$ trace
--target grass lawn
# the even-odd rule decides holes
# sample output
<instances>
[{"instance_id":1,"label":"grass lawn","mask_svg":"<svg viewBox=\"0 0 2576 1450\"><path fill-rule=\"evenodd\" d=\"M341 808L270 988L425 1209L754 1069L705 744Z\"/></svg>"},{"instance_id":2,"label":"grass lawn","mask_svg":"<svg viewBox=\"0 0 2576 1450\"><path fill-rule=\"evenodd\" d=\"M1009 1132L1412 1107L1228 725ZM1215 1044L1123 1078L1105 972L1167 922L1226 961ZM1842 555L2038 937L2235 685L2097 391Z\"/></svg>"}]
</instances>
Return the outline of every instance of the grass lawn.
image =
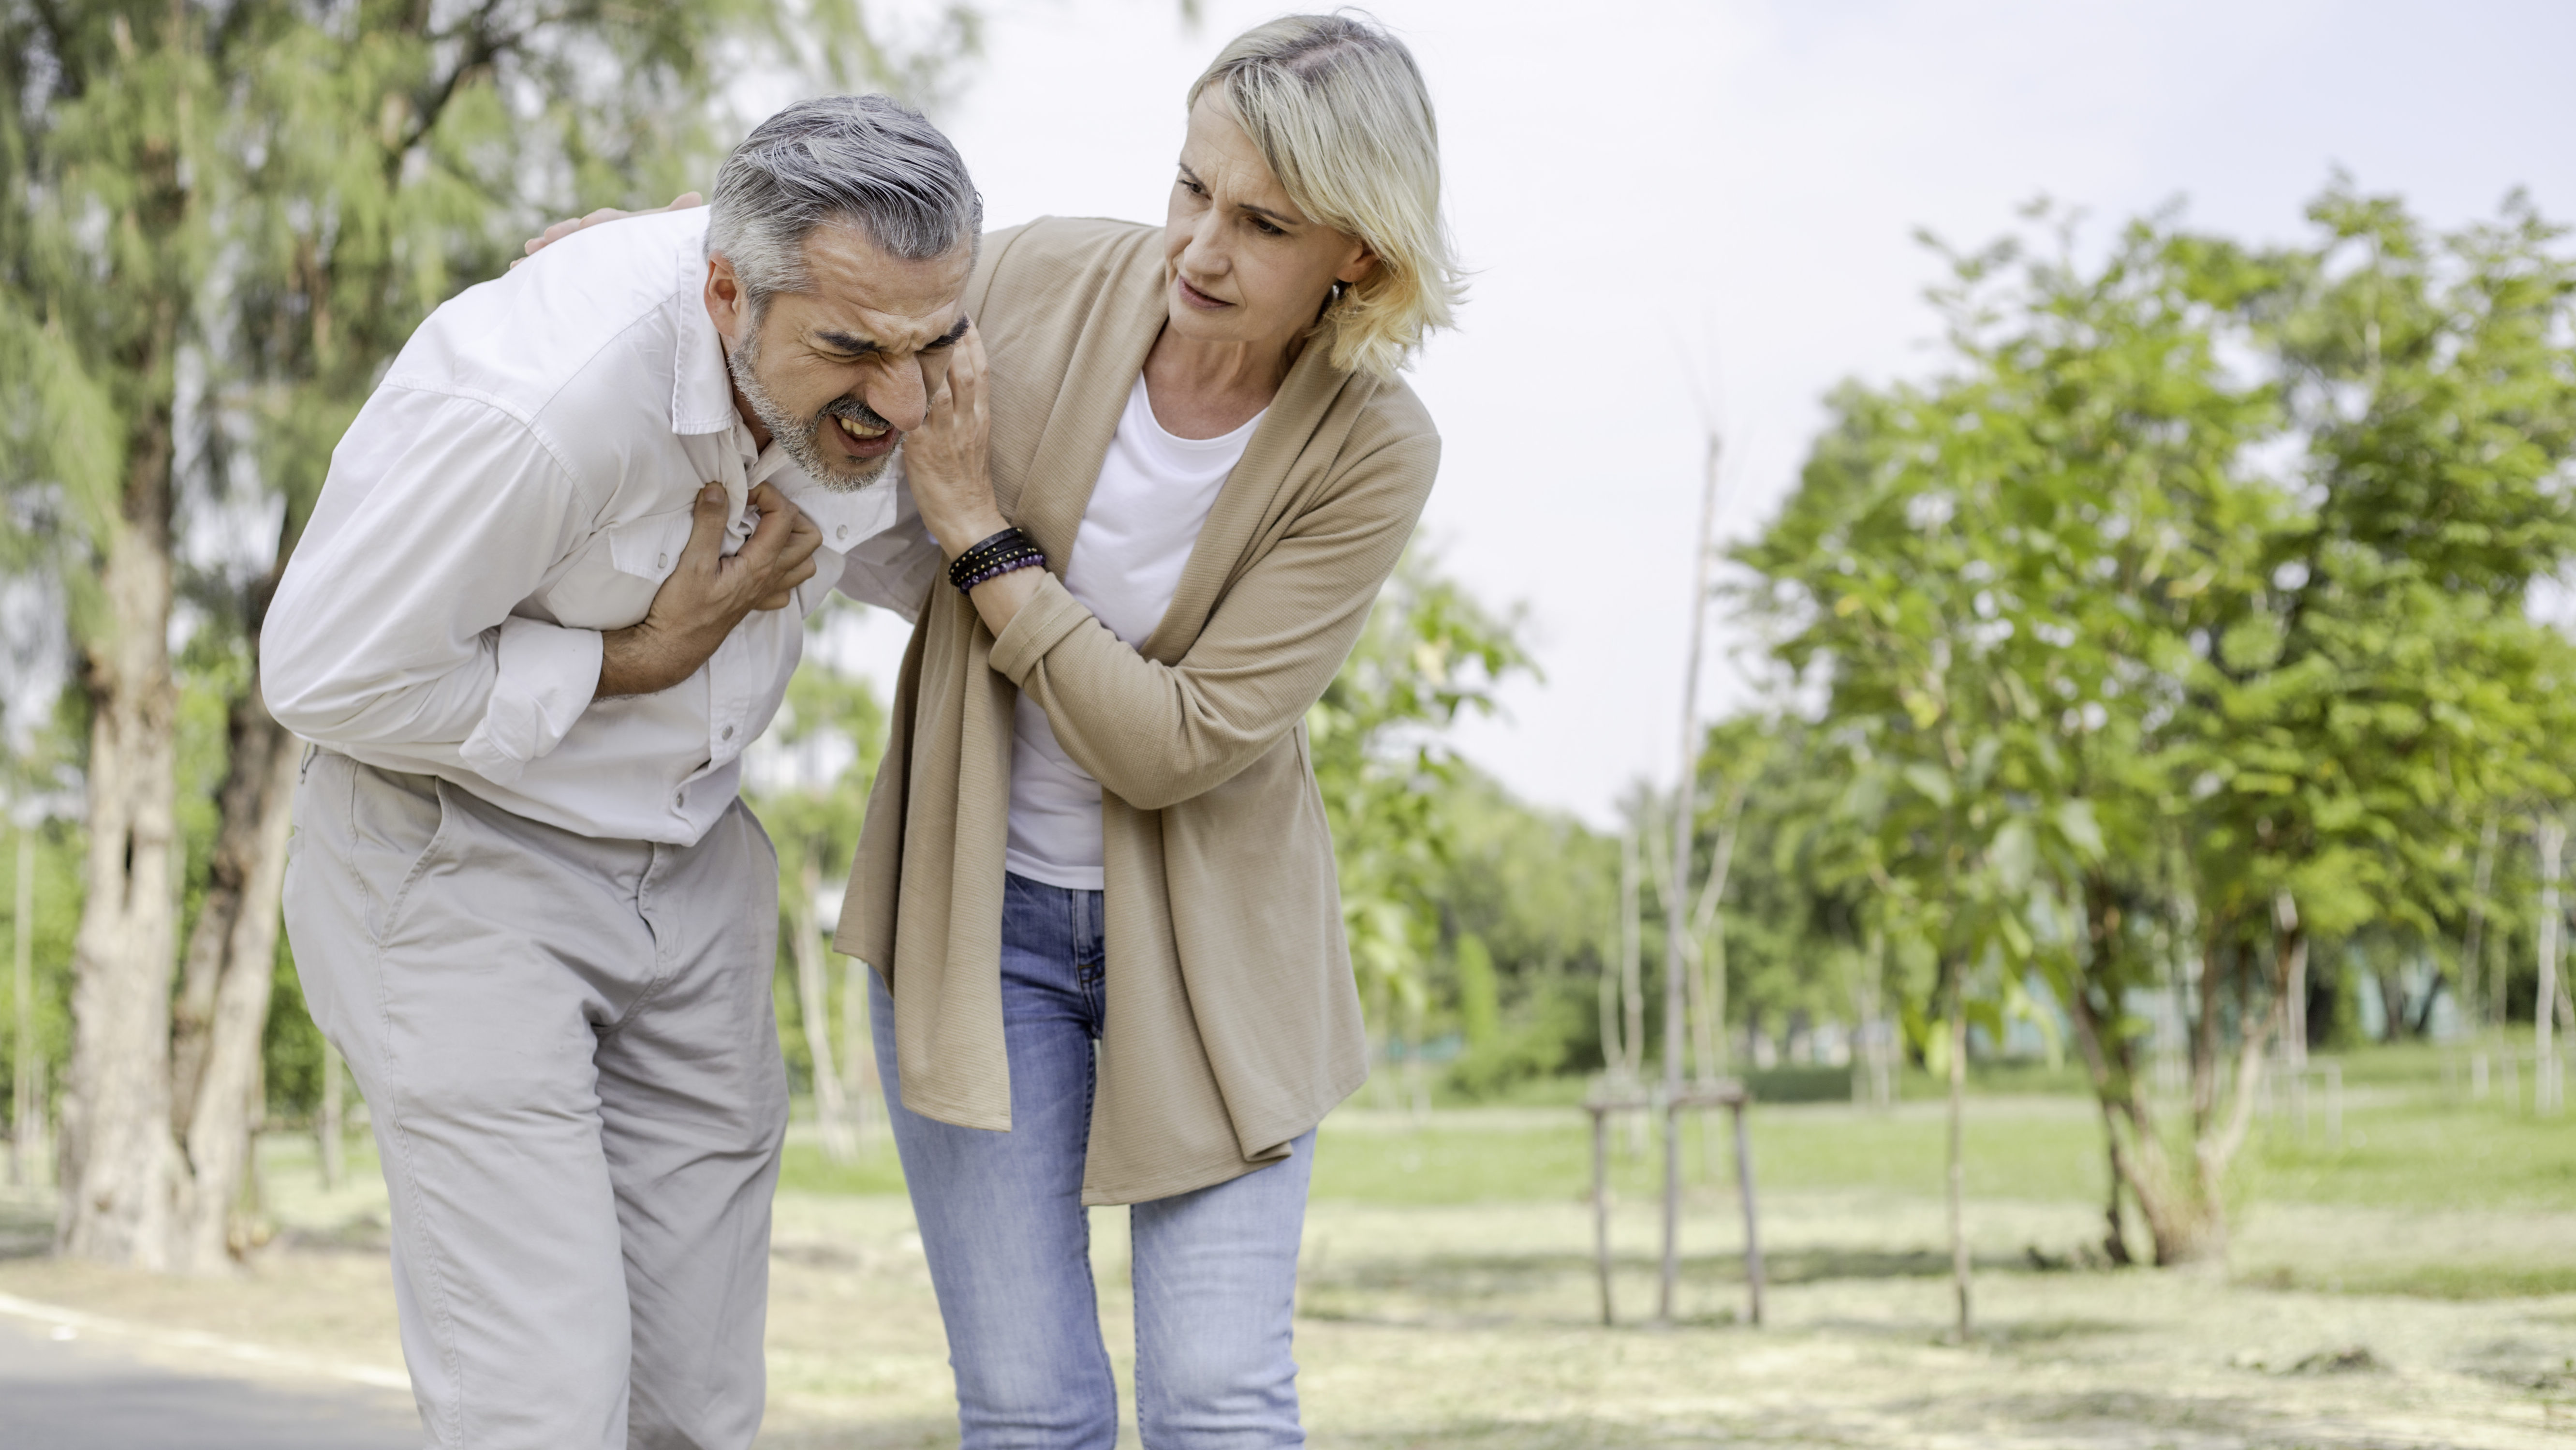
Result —
<instances>
[{"instance_id":1,"label":"grass lawn","mask_svg":"<svg viewBox=\"0 0 2576 1450\"><path fill-rule=\"evenodd\" d=\"M1313 1444L1352 1449L1637 1450L1674 1445L2123 1447L2554 1446L2576 1426L2576 1123L2462 1098L2430 1051L2348 1058L2343 1136L2331 1146L2314 1117L2304 1143L2287 1113L2261 1120L2231 1189L2231 1250L2225 1267L2178 1271L2066 1269L2101 1233L2106 1168L2093 1106L2037 1074L1993 1074L1969 1103L1967 1181L1978 1338L1950 1346L1941 1104L1912 1093L1887 1113L1829 1101L1757 1104L1752 1123L1771 1284L1765 1329L1744 1327L1739 1223L1722 1116L1708 1165L1692 1132L1676 1329L1643 1329L1655 1292L1659 1147L1617 1140L1613 1287L1623 1326L1602 1329L1592 1260L1586 1119L1565 1100L1408 1113L1354 1103L1324 1125L1301 1272L1297 1353ZM831 1165L804 1123L792 1131L777 1204L769 1336L771 1450L954 1446L944 1343L900 1171L881 1128L857 1164ZM230 1336L307 1358L399 1367L383 1248L384 1196L371 1153L352 1151L353 1182L322 1193L309 1137L278 1133L262 1142L262 1184L279 1236L232 1282L155 1279L42 1257L46 1203L30 1197L0 1216L0 1294L80 1308L124 1323ZM1132 1374L1124 1213L1093 1213L1104 1332L1122 1378Z\"/></svg>"}]
</instances>

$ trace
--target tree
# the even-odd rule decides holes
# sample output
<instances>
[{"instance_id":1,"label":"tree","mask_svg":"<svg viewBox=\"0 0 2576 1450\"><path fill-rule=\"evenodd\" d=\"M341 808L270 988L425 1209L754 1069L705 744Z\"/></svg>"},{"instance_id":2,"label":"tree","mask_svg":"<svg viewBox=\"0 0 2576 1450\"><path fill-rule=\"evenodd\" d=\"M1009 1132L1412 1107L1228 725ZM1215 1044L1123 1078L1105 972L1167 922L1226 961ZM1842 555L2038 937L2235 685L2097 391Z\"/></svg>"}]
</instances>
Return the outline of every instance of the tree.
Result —
<instances>
[{"instance_id":1,"label":"tree","mask_svg":"<svg viewBox=\"0 0 2576 1450\"><path fill-rule=\"evenodd\" d=\"M734 40L766 37L899 79L911 62L865 44L807 45L785 7L751 1L637 8L580 0L536 12L494 0L459 7L389 0L346 4L126 2L0 9L0 418L15 531L66 604L86 725L87 866L74 995L76 1029L64 1112L62 1246L69 1252L148 1267L222 1268L253 1117L295 750L255 695L259 619L318 489L330 448L414 323L457 285L488 276L544 216L660 195L708 155L714 60ZM229 763L209 877L173 1000L184 864L174 808L177 690L168 643L175 618L233 652ZM231 552L212 541L252 521L265 539Z\"/></svg>"},{"instance_id":2,"label":"tree","mask_svg":"<svg viewBox=\"0 0 2576 1450\"><path fill-rule=\"evenodd\" d=\"M1827 689L1819 725L1846 752L1838 817L1868 825L1890 939L1931 949L1957 1043L1973 970L2004 1012L2036 972L2093 1076L2115 1169L2111 1249L2121 1255L2118 1193L2136 1201L2162 1263L2209 1256L2225 1246L2225 1177L2250 1128L2255 1089L2276 1039L2301 1060L2312 942L2383 930L2428 942L2455 937L2479 826L2529 781L2563 781L2568 745L2541 720L2568 642L2524 615L2527 588L2570 556L2571 266L2528 206L2432 243L2392 200L2359 198L2340 182L2313 205L2314 243L2260 253L2153 218L2129 226L2097 265L2078 263L2069 226L2050 252L2012 241L1952 259L1954 281L1935 295L1948 326L1949 371L1927 384L1844 390L1798 490L1766 537L1745 550L1790 664ZM2147 1031L2132 1004L2159 990L2191 999L2190 1158L2175 1167L2138 1056Z\"/></svg>"},{"instance_id":3,"label":"tree","mask_svg":"<svg viewBox=\"0 0 2576 1450\"><path fill-rule=\"evenodd\" d=\"M810 1070L819 1133L828 1158L841 1163L855 1157L868 1121L868 1091L875 1081L873 1051L865 1026L868 995L863 964L842 958L843 1030L835 1050L826 936L838 920L822 912L846 880L887 733L887 718L868 681L835 670L818 647L840 609L825 609L808 620L808 657L793 676L780 714L761 744L751 797L778 852L780 872L780 938Z\"/></svg>"},{"instance_id":4,"label":"tree","mask_svg":"<svg viewBox=\"0 0 2576 1450\"><path fill-rule=\"evenodd\" d=\"M1490 712L1499 681L1528 664L1516 637L1517 619L1492 615L1420 552L1410 552L1381 596L1352 654L1304 720L1319 789L1335 846L1344 920L1355 970L1382 1045L1391 1039L1396 1010L1417 1030L1429 999L1427 968L1440 941L1439 882L1452 847L1438 787L1457 783L1460 769L1439 738L1463 711Z\"/></svg>"}]
</instances>

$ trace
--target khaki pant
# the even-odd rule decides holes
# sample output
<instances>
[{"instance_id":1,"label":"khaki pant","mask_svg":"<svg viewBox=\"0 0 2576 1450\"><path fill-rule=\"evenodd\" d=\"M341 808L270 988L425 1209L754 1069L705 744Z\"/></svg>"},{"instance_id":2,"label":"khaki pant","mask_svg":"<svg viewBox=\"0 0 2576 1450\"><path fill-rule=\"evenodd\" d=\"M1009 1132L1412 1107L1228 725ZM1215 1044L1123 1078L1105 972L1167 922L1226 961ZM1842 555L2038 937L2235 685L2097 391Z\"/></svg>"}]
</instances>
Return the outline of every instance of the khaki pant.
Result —
<instances>
[{"instance_id":1,"label":"khaki pant","mask_svg":"<svg viewBox=\"0 0 2576 1450\"><path fill-rule=\"evenodd\" d=\"M370 1108L391 1199L394 1280L404 1348L420 1411L435 1445L453 1450L737 1450L753 1442L765 1399L762 1351L771 1202L788 1101L772 1006L776 911L776 858L753 816L738 803L693 847L585 838L510 814L442 781L386 772L322 750L308 754L286 884L286 925L313 1017L345 1056Z\"/></svg>"}]
</instances>

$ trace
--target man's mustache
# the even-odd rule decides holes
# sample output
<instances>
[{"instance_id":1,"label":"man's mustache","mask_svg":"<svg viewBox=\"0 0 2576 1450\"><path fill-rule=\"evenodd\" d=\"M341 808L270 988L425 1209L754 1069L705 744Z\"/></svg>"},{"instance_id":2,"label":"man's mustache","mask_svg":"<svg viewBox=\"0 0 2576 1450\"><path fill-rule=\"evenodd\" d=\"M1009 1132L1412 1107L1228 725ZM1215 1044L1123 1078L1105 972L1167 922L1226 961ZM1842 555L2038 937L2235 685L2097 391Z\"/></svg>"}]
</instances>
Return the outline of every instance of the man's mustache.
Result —
<instances>
[{"instance_id":1,"label":"man's mustache","mask_svg":"<svg viewBox=\"0 0 2576 1450\"><path fill-rule=\"evenodd\" d=\"M844 396L825 405L822 410L824 414L841 418L872 430L893 430L895 425L857 398Z\"/></svg>"}]
</instances>

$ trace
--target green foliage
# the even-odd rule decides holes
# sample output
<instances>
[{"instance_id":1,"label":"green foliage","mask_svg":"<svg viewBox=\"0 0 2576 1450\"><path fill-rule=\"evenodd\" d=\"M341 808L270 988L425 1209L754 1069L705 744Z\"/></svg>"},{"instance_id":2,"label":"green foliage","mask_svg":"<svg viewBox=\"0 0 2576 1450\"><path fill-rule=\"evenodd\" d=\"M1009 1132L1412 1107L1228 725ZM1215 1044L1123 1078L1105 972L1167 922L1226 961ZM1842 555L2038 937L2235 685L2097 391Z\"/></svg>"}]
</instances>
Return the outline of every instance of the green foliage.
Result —
<instances>
[{"instance_id":1,"label":"green foliage","mask_svg":"<svg viewBox=\"0 0 2576 1450\"><path fill-rule=\"evenodd\" d=\"M2528 591L2576 555L2576 261L2519 197L2492 223L2431 237L2395 203L2336 183L2311 208L2312 240L2259 253L2152 217L2128 227L2098 264L2081 263L2065 228L2048 251L2014 240L1952 260L1954 281L1934 294L1948 328L1948 369L1930 381L1836 394L1835 419L1776 524L1738 556L1759 578L1748 598L1779 630L1781 658L1821 692L1808 881L1824 901L1867 879L1856 935L1881 931L1913 983L1909 1025L1938 1015L1921 964L1992 1032L2009 1016L2071 1023L2104 1099L2134 1125L2133 1151L2152 1154L2157 1138L2135 1076L2147 1024L2130 1012L2138 992L2161 987L2196 998L2196 1167L2224 1163L2234 1139L2213 1105L2220 1039L2261 1041L2302 955L2327 972L2356 941L2441 957L2462 938L2472 857L2483 822L2568 794L2570 641L2525 614Z\"/></svg>"},{"instance_id":2,"label":"green foliage","mask_svg":"<svg viewBox=\"0 0 2576 1450\"><path fill-rule=\"evenodd\" d=\"M1499 993L1491 952L1479 936L1469 933L1458 937L1453 950L1462 1037L1470 1053L1489 1050L1498 1043L1501 1031Z\"/></svg>"},{"instance_id":3,"label":"green foliage","mask_svg":"<svg viewBox=\"0 0 2576 1450\"><path fill-rule=\"evenodd\" d=\"M0 1113L0 1126L14 1121L16 1026L22 1004L15 1001L7 965L20 925L16 911L16 851L29 849L34 868L33 911L27 923L33 980L32 1007L36 1050L46 1066L49 1083L57 1083L68 1054L71 1032L69 1012L71 946L81 910L79 884L86 838L74 823L48 820L25 832L11 830L0 844L0 1001L7 1009L0 1016L0 1101L11 1105ZM58 1099L58 1090L49 1090L49 1098Z\"/></svg>"},{"instance_id":4,"label":"green foliage","mask_svg":"<svg viewBox=\"0 0 2576 1450\"><path fill-rule=\"evenodd\" d=\"M820 647L836 615L859 607L838 596L809 619L806 657L792 677L782 707L751 761L746 795L777 850L780 871L779 944L773 990L780 1021L805 1022L797 992L794 944L799 931L817 930L818 898L837 899L850 870L870 790L887 741L888 718L868 680L837 671ZM811 1084L814 1068L804 1030L780 1034L792 1079ZM831 972L825 988L830 1021L839 1021L841 983ZM866 1043L848 1043L841 1051L867 1052Z\"/></svg>"},{"instance_id":5,"label":"green foliage","mask_svg":"<svg viewBox=\"0 0 2576 1450\"><path fill-rule=\"evenodd\" d=\"M546 219L603 205L649 206L704 180L720 148L718 100L730 63L821 66L828 84L934 98L975 43L973 11L958 7L917 46L886 43L855 4L808 7L744 0L639 7L581 0L536 11L494 0L445 7L391 0L320 6L288 0L167 4L109 3L0 6L0 490L0 571L36 577L63 606L70 649L95 656L115 648L119 630L161 632L162 620L120 616L101 592L101 562L115 539L140 537L175 563L189 645L180 666L178 819L188 848L187 911L202 895L225 761L227 712L255 675L255 637L268 595L318 493L332 449L393 355L428 311L463 286L493 276ZM268 1035L271 1084L295 1104L320 1050L288 992L277 996ZM50 999L59 1004L62 956L46 956ZM76 910L77 886L53 898Z\"/></svg>"},{"instance_id":6,"label":"green foliage","mask_svg":"<svg viewBox=\"0 0 2576 1450\"><path fill-rule=\"evenodd\" d=\"M1461 777L1438 737L1463 711L1490 712L1497 682L1528 663L1516 639L1516 621L1493 616L1420 554L1410 554L1378 602L1352 654L1305 720L1308 745L1337 856L1343 915L1355 969L1385 1033L1390 1005L1417 1029L1430 1003L1428 968L1440 938L1439 887L1454 844L1439 788Z\"/></svg>"},{"instance_id":7,"label":"green foliage","mask_svg":"<svg viewBox=\"0 0 2576 1450\"><path fill-rule=\"evenodd\" d=\"M1500 1096L1522 1081L1600 1060L1593 995L1601 963L1615 956L1617 845L1567 815L1531 809L1470 766L1452 760L1447 778L1431 784L1428 803L1442 831L1443 851L1430 887L1437 920L1452 946L1430 960L1425 1029L1440 1031L1452 1010L1467 1048L1451 1069L1451 1083L1474 1097ZM1467 942L1482 946L1494 982L1493 1036L1480 1045L1468 1022L1482 1013Z\"/></svg>"},{"instance_id":8,"label":"green foliage","mask_svg":"<svg viewBox=\"0 0 2576 1450\"><path fill-rule=\"evenodd\" d=\"M820 876L835 885L849 870L866 804L887 739L888 717L869 680L837 671L817 648L833 617L859 606L838 596L807 621L808 654L791 679L783 703L764 740L794 782L748 794L779 853L782 880L798 879L809 859Z\"/></svg>"}]
</instances>

